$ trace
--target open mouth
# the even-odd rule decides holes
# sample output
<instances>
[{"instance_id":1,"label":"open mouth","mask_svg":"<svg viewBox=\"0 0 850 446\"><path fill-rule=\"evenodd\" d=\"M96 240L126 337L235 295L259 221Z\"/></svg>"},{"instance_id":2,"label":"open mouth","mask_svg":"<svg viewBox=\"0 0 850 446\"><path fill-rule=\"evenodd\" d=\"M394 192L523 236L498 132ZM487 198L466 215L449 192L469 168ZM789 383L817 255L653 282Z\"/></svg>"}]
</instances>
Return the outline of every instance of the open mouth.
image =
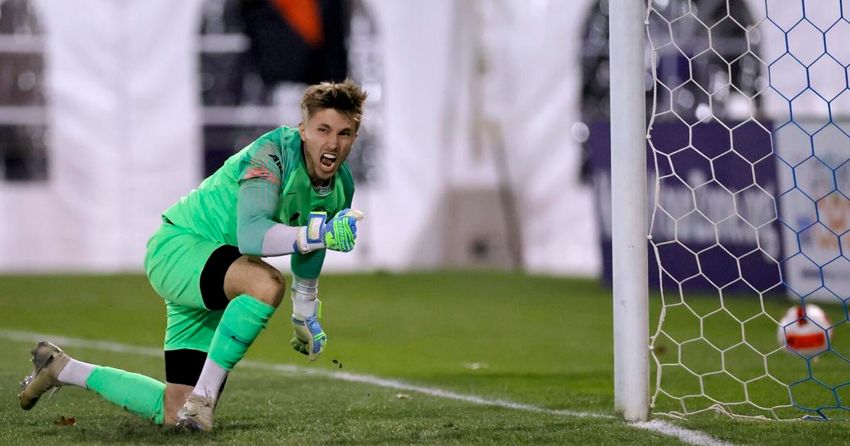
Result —
<instances>
[{"instance_id":1,"label":"open mouth","mask_svg":"<svg viewBox=\"0 0 850 446\"><path fill-rule=\"evenodd\" d=\"M321 155L320 160L320 162L324 168L329 168L333 167L338 157L334 154L329 153L325 153Z\"/></svg>"}]
</instances>

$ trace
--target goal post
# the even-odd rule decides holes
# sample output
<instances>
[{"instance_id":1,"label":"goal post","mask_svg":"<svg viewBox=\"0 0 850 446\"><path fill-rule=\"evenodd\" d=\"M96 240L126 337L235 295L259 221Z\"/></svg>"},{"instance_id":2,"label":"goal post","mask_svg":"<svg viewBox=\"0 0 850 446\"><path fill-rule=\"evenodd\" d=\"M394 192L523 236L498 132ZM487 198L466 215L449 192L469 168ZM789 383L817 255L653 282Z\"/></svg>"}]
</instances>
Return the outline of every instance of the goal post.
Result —
<instances>
[{"instance_id":1,"label":"goal post","mask_svg":"<svg viewBox=\"0 0 850 446\"><path fill-rule=\"evenodd\" d=\"M644 65L644 0L610 0L609 9L611 112L611 202L613 225L612 229L614 360L615 409L628 421L643 421L649 417L649 341L647 267L647 191Z\"/></svg>"}]
</instances>

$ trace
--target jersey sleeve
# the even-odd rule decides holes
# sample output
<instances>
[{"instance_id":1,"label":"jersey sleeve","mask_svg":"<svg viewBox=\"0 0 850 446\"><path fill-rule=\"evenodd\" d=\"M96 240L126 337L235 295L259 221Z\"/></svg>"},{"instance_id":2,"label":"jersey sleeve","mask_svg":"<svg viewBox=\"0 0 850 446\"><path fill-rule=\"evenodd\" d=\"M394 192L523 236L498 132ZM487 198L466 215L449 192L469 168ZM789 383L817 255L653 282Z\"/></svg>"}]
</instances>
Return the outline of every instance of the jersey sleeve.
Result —
<instances>
[{"instance_id":1,"label":"jersey sleeve","mask_svg":"<svg viewBox=\"0 0 850 446\"><path fill-rule=\"evenodd\" d=\"M248 150L240 164L238 181L239 187L237 202L237 239L240 252L247 255L270 255L263 252L263 240L270 229L279 224L273 218L276 211L283 178L283 169L277 148L271 141L258 140L254 144L258 147L253 147Z\"/></svg>"}]
</instances>

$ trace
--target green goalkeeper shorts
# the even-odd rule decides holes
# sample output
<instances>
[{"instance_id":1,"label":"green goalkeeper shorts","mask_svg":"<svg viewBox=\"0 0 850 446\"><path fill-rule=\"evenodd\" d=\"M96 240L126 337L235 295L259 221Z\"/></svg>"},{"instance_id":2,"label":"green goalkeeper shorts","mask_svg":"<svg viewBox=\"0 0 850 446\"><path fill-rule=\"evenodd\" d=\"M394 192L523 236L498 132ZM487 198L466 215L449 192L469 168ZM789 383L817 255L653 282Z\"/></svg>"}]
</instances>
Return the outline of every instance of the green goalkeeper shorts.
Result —
<instances>
[{"instance_id":1,"label":"green goalkeeper shorts","mask_svg":"<svg viewBox=\"0 0 850 446\"><path fill-rule=\"evenodd\" d=\"M241 256L236 247L208 240L189 231L166 222L162 224L148 242L144 265L146 273L153 288L166 301L167 319L164 347L165 351L187 349L207 352L228 301L223 291L224 275L230 265Z\"/></svg>"}]
</instances>

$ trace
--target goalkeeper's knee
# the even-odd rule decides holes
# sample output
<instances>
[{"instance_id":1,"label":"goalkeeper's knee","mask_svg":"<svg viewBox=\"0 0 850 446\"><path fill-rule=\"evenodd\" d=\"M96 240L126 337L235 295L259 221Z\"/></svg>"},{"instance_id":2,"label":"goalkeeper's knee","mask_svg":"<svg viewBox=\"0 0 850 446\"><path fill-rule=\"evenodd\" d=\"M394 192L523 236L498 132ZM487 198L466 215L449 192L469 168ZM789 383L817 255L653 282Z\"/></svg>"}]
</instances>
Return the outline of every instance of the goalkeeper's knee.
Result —
<instances>
[{"instance_id":1,"label":"goalkeeper's knee","mask_svg":"<svg viewBox=\"0 0 850 446\"><path fill-rule=\"evenodd\" d=\"M225 288L239 295L245 294L276 309L280 304L286 291L286 280L279 270L259 259L248 257L243 257L232 264L226 275Z\"/></svg>"}]
</instances>

